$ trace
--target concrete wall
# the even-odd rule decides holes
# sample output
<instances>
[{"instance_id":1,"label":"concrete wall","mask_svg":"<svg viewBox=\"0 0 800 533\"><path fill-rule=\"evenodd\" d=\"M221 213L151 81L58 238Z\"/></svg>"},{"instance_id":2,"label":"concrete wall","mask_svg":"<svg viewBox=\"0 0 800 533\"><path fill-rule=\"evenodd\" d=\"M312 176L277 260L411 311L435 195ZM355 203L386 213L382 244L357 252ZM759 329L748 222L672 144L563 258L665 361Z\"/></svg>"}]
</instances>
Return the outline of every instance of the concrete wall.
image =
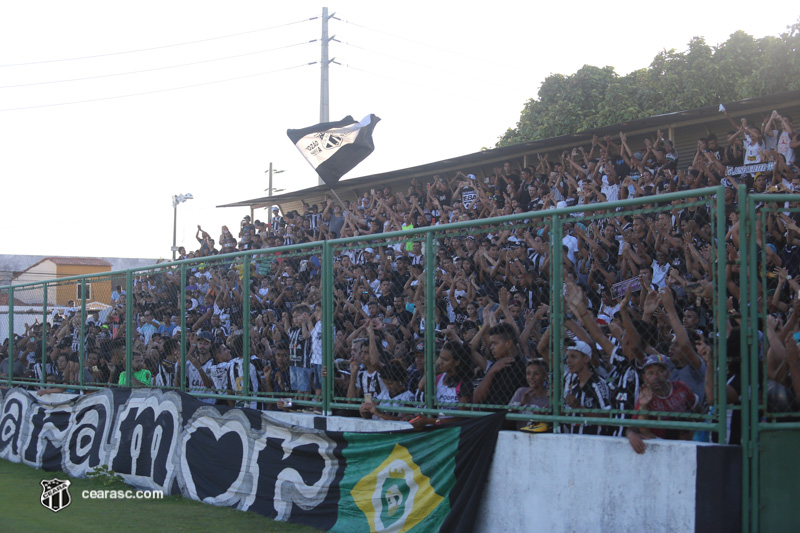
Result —
<instances>
[{"instance_id":1,"label":"concrete wall","mask_svg":"<svg viewBox=\"0 0 800 533\"><path fill-rule=\"evenodd\" d=\"M656 440L648 441L645 455L636 455L625 438L543 434L502 431L499 436L492 466L476 524L477 533L516 532L581 533L662 531L676 532L740 530L737 526L740 512L740 453L730 453L733 447L708 445L690 442ZM357 418L325 417L291 413L275 413L275 417L292 424L336 431L372 431L408 429L411 425L401 422L368 421ZM702 491L697 490L698 480L702 480ZM722 468L730 475L719 475ZM709 506L709 498L717 499Z\"/></svg>"},{"instance_id":2,"label":"concrete wall","mask_svg":"<svg viewBox=\"0 0 800 533\"><path fill-rule=\"evenodd\" d=\"M494 461L479 514L477 531L547 531L551 533L570 532L678 531L683 532L695 531L696 445L686 442L652 442L644 455L637 455L624 438L502 432L498 441Z\"/></svg>"}]
</instances>

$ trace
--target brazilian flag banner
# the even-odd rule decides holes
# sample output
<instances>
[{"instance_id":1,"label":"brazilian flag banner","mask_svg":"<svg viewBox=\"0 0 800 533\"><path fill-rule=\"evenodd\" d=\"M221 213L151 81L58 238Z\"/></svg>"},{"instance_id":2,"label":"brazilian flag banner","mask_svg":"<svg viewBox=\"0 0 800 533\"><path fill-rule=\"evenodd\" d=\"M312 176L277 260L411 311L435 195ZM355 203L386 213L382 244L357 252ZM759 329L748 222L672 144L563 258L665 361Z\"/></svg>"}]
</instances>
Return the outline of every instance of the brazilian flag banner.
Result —
<instances>
[{"instance_id":1,"label":"brazilian flag banner","mask_svg":"<svg viewBox=\"0 0 800 533\"><path fill-rule=\"evenodd\" d=\"M386 433L342 433L347 444L342 453L346 463L340 486L339 514L333 531L410 532L450 531L471 531L488 474L504 412L423 432L409 431Z\"/></svg>"},{"instance_id":2,"label":"brazilian flag banner","mask_svg":"<svg viewBox=\"0 0 800 533\"><path fill-rule=\"evenodd\" d=\"M259 410L207 404L181 392L141 389L108 389L80 396L60 395L57 401L49 401L20 388L0 390L0 459L83 478L98 467L107 466L131 485L142 490L158 490L215 505L258 513L279 520L305 524L327 531L358 532L387 532L472 531L503 419L503 412L420 431L410 430L369 433L338 432L286 424Z\"/></svg>"}]
</instances>

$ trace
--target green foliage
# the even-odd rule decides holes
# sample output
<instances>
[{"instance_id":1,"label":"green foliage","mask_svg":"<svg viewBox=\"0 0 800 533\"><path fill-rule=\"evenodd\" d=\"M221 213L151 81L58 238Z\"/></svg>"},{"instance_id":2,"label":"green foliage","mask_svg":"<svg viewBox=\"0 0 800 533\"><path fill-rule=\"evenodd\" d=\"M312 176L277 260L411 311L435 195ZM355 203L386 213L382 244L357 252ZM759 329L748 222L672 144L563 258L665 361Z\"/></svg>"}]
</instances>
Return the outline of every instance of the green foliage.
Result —
<instances>
[{"instance_id":1,"label":"green foliage","mask_svg":"<svg viewBox=\"0 0 800 533\"><path fill-rule=\"evenodd\" d=\"M586 65L572 75L554 74L545 79L538 92L538 98L526 101L517 126L509 129L499 139L497 147L505 146L579 132L630 120L760 96L800 89L800 19L778 37L769 36L757 40L742 31L733 32L727 41L716 47L709 46L702 37L693 37L686 51L665 50L658 53L647 68L640 69L621 77L609 65L602 68Z\"/></svg>"},{"instance_id":2,"label":"green foliage","mask_svg":"<svg viewBox=\"0 0 800 533\"><path fill-rule=\"evenodd\" d=\"M94 533L106 533L110 531L133 533L232 531L239 533L313 533L317 530L310 527L274 521L252 512L243 512L229 507L218 507L183 498L179 495L166 496L162 499L88 499L83 496L83 491L108 490L126 490L127 487L102 488L95 480L71 478L64 472L46 472L21 464L0 460L0 502L4 502L6 511L0 523L0 530L4 533L26 533L44 531ZM70 479L71 505L56 514L46 509L39 503L42 492L41 479ZM105 467L98 470L111 472Z\"/></svg>"},{"instance_id":3,"label":"green foliage","mask_svg":"<svg viewBox=\"0 0 800 533\"><path fill-rule=\"evenodd\" d=\"M112 470L106 465L101 465L87 473L87 478L100 483L106 487L112 487L126 485L124 479L118 474Z\"/></svg>"}]
</instances>

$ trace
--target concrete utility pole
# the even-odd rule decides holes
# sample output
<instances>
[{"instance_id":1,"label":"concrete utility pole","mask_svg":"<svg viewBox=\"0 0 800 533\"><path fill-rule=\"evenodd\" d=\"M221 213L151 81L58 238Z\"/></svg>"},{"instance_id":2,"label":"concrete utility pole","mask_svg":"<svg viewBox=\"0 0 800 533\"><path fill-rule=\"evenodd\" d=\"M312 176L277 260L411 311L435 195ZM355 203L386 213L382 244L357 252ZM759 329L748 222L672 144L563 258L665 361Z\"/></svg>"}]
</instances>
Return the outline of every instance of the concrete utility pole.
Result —
<instances>
[{"instance_id":1,"label":"concrete utility pole","mask_svg":"<svg viewBox=\"0 0 800 533\"><path fill-rule=\"evenodd\" d=\"M322 47L321 58L321 82L320 105L320 123L329 122L329 69L328 46L329 41L328 32L328 24L329 16L327 7L323 7L322 16L322 30L321 43Z\"/></svg>"},{"instance_id":2,"label":"concrete utility pole","mask_svg":"<svg viewBox=\"0 0 800 533\"><path fill-rule=\"evenodd\" d=\"M320 104L320 123L325 123L330 121L329 114L329 64L334 61L328 57L328 44L333 38L328 36L328 20L334 16L328 14L328 8L323 6L322 17L321 56L321 81ZM318 185L324 185L322 179L318 177Z\"/></svg>"},{"instance_id":3,"label":"concrete utility pole","mask_svg":"<svg viewBox=\"0 0 800 533\"><path fill-rule=\"evenodd\" d=\"M329 113L330 104L329 99L329 65L332 63L340 64L333 58L329 59L328 48L329 41L335 41L340 42L333 36L329 37L328 30L328 20L335 17L335 13L328 15L328 7L323 7L322 16L321 56L321 81L320 104L320 123L330 122ZM318 185L323 185L324 183L321 178L318 178Z\"/></svg>"}]
</instances>

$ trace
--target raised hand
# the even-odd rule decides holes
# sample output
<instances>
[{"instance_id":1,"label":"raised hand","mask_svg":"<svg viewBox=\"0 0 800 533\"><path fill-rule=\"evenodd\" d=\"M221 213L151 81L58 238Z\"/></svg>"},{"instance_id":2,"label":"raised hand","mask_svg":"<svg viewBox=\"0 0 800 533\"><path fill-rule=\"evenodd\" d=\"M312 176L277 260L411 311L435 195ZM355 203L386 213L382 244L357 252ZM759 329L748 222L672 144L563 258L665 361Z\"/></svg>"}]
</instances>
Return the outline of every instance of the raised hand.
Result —
<instances>
[{"instance_id":1,"label":"raised hand","mask_svg":"<svg viewBox=\"0 0 800 533\"><path fill-rule=\"evenodd\" d=\"M654 396L654 393L651 387L645 383L642 386L640 390L639 401L639 408L642 410L649 410L650 404Z\"/></svg>"}]
</instances>

